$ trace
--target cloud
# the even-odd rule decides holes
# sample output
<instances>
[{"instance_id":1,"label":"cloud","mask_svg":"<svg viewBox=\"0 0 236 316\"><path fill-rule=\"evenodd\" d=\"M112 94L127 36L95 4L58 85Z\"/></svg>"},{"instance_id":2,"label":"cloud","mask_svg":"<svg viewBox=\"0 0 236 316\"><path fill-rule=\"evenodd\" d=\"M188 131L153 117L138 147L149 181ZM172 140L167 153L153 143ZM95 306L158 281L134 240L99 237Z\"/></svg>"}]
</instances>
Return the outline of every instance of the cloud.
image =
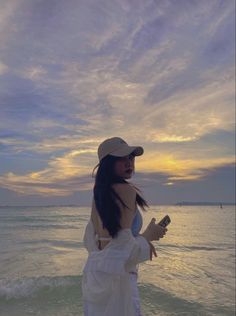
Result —
<instances>
[{"instance_id":1,"label":"cloud","mask_svg":"<svg viewBox=\"0 0 236 316\"><path fill-rule=\"evenodd\" d=\"M163 142L188 141L195 140L218 129L227 130L233 130L234 124L234 108L232 102L234 91L234 80L232 75L230 79L225 81L225 78L220 78L216 81L205 81L204 87L199 88L191 91L183 91L171 96L152 109L151 113L144 116L144 121L150 126L148 138L150 140L158 142Z\"/></svg>"},{"instance_id":2,"label":"cloud","mask_svg":"<svg viewBox=\"0 0 236 316\"><path fill-rule=\"evenodd\" d=\"M0 76L6 73L8 69L8 67L4 64L0 62Z\"/></svg>"},{"instance_id":3,"label":"cloud","mask_svg":"<svg viewBox=\"0 0 236 316\"><path fill-rule=\"evenodd\" d=\"M32 80L39 80L42 76L46 76L48 71L41 66L34 66L36 67L31 67L22 71L21 75L24 79L25 78Z\"/></svg>"},{"instance_id":4,"label":"cloud","mask_svg":"<svg viewBox=\"0 0 236 316\"><path fill-rule=\"evenodd\" d=\"M141 188L142 192L149 204L170 204L185 201L197 202L197 201L227 202L235 203L235 163L232 164L228 164L214 168L206 169L203 172L204 176L198 179L186 180L184 179L177 182L174 181L174 185L168 185L170 182L167 175L161 173L139 174L136 175L135 183Z\"/></svg>"},{"instance_id":5,"label":"cloud","mask_svg":"<svg viewBox=\"0 0 236 316\"><path fill-rule=\"evenodd\" d=\"M14 22L12 25L11 21L14 17L17 11L18 7L22 4L22 0L14 0L10 1L4 0L2 1L1 2L0 21L0 37L1 45L2 49L6 47L7 41L9 38L9 34L13 34L16 30Z\"/></svg>"},{"instance_id":6,"label":"cloud","mask_svg":"<svg viewBox=\"0 0 236 316\"><path fill-rule=\"evenodd\" d=\"M36 1L21 0L4 3L0 17L0 38L3 45L0 50L1 134L1 150L4 155L25 153L46 158L48 167L25 173L19 172L6 173L1 176L1 186L26 194L40 194L67 195L74 190L74 184L78 181L78 191L90 186L89 172L96 163L96 152L98 144L107 137L119 136L134 144L139 143L145 147L145 155L136 167L143 172L163 172L168 178L166 183L174 183L183 179L198 179L204 176L206 169L230 163L232 159L232 145L219 137L227 132L231 141L233 137L235 111L234 107L233 38L233 19L231 2L150 1L146 3L139 1L134 5L129 1L102 1L102 3L82 1Z\"/></svg>"},{"instance_id":7,"label":"cloud","mask_svg":"<svg viewBox=\"0 0 236 316\"><path fill-rule=\"evenodd\" d=\"M184 180L190 180L202 178L206 175L206 170L213 168L218 168L225 165L234 163L234 156L229 157L225 158L212 158L208 159L204 156L198 159L187 159L183 157L179 157L174 154L168 153L165 154L154 151L146 154L137 164L137 169L141 172L151 173L158 172L166 175L171 182L175 181Z\"/></svg>"},{"instance_id":8,"label":"cloud","mask_svg":"<svg viewBox=\"0 0 236 316\"><path fill-rule=\"evenodd\" d=\"M48 163L48 167L42 170L28 173L24 175L18 175L10 172L0 177L0 181L1 187L14 191L20 194L32 195L36 194L46 196L50 195L63 196L71 195L73 193L77 191L82 191L91 189L91 175L92 171L89 167L89 161L93 161L90 154L94 154L94 150L76 150L68 153L61 157L52 158Z\"/></svg>"},{"instance_id":9,"label":"cloud","mask_svg":"<svg viewBox=\"0 0 236 316\"><path fill-rule=\"evenodd\" d=\"M86 149L75 150L67 153L64 156L52 158L48 163L48 167L42 170L28 173L24 175L18 175L10 172L0 177L0 181L1 187L14 191L20 194L32 195L36 194L44 196L52 195L61 196L67 196L79 191L87 190L92 188L93 182L91 176L93 168L97 162L96 153L95 149L90 148L91 144L94 145L93 141L88 141L83 144ZM172 185L179 181L188 180L196 180L205 177L209 169L217 168L234 162L234 157L229 158L207 159L195 160L179 159L170 154L169 155L157 154L156 151L147 153L141 160L137 162L137 171L148 174L157 173L163 174L167 180L163 185Z\"/></svg>"}]
</instances>

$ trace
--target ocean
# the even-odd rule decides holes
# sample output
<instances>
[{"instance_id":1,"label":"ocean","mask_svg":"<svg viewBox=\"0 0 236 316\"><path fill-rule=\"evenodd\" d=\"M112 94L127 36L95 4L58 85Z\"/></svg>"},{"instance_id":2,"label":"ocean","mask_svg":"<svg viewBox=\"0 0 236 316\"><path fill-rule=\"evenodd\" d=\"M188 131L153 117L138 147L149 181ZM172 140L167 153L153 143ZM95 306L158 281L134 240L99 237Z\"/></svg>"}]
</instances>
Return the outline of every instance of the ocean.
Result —
<instances>
[{"instance_id":1,"label":"ocean","mask_svg":"<svg viewBox=\"0 0 236 316\"><path fill-rule=\"evenodd\" d=\"M217 206L151 206L144 214L144 226L154 217L160 219L168 213L172 220L165 238L155 243L158 255L154 260L139 264L139 286L143 315L148 316L185 316L210 316L214 315L231 316L235 315L235 211L234 206L225 206L221 209ZM26 316L31 315L62 316L83 315L81 292L81 280L83 267L86 261L87 253L83 247L82 238L85 227L90 215L90 207L60 207L0 207L0 316Z\"/></svg>"}]
</instances>

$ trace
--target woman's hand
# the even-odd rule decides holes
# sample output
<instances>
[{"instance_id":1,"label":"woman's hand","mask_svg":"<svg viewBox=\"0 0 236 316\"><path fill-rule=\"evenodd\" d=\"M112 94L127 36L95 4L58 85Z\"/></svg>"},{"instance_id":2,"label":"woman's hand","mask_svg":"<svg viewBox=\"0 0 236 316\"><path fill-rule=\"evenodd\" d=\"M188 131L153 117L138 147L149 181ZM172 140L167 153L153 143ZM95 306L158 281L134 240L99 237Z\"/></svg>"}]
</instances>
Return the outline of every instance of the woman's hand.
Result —
<instances>
[{"instance_id":1,"label":"woman's hand","mask_svg":"<svg viewBox=\"0 0 236 316\"><path fill-rule=\"evenodd\" d=\"M150 259L152 262L153 254L156 258L157 256L156 250L154 246L151 242L150 242L148 242L150 246Z\"/></svg>"},{"instance_id":2,"label":"woman's hand","mask_svg":"<svg viewBox=\"0 0 236 316\"><path fill-rule=\"evenodd\" d=\"M153 217L151 221L142 235L144 237L145 237L148 242L149 242L156 240L160 240L158 239L163 238L167 231L167 229L155 223L156 221L155 217L154 219Z\"/></svg>"}]
</instances>

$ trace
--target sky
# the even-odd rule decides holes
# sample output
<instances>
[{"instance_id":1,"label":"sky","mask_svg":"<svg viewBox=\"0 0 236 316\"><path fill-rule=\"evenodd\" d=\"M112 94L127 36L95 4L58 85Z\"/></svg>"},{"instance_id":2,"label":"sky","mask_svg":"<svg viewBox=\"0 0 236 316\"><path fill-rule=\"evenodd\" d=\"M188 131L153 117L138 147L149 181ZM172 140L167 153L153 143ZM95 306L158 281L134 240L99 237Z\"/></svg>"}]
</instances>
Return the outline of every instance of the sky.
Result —
<instances>
[{"instance_id":1,"label":"sky","mask_svg":"<svg viewBox=\"0 0 236 316\"><path fill-rule=\"evenodd\" d=\"M180 201L192 201L235 202L235 77L234 73L235 37L235 0L112 0L0 0L0 205L64 205L69 204L90 205L94 180L91 175L94 166L98 163L97 147L105 139L115 136L122 137L131 145L143 146L145 154L136 158L136 171L132 180L141 190L149 204L173 204Z\"/></svg>"}]
</instances>

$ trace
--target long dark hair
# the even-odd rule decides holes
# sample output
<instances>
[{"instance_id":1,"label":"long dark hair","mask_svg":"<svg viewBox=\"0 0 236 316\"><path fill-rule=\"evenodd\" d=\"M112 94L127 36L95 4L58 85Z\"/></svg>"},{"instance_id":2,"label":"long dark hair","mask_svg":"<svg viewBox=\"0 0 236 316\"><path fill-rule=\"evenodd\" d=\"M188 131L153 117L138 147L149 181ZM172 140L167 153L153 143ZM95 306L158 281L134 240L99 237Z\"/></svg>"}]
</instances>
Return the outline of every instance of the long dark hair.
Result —
<instances>
[{"instance_id":1,"label":"long dark hair","mask_svg":"<svg viewBox=\"0 0 236 316\"><path fill-rule=\"evenodd\" d=\"M115 200L119 200L122 205L126 206L120 197L115 191L112 187L113 184L118 183L128 183L126 180L116 175L114 169L115 162L120 158L108 155L102 159L98 166L95 178L95 183L93 191L95 204L101 219L103 226L103 228L107 229L112 238L116 237L118 232L121 228L120 222L121 218L121 211L119 206ZM148 205L147 203L138 192L136 194L136 201L139 206L144 210ZM136 191L140 190L135 187Z\"/></svg>"}]
</instances>

